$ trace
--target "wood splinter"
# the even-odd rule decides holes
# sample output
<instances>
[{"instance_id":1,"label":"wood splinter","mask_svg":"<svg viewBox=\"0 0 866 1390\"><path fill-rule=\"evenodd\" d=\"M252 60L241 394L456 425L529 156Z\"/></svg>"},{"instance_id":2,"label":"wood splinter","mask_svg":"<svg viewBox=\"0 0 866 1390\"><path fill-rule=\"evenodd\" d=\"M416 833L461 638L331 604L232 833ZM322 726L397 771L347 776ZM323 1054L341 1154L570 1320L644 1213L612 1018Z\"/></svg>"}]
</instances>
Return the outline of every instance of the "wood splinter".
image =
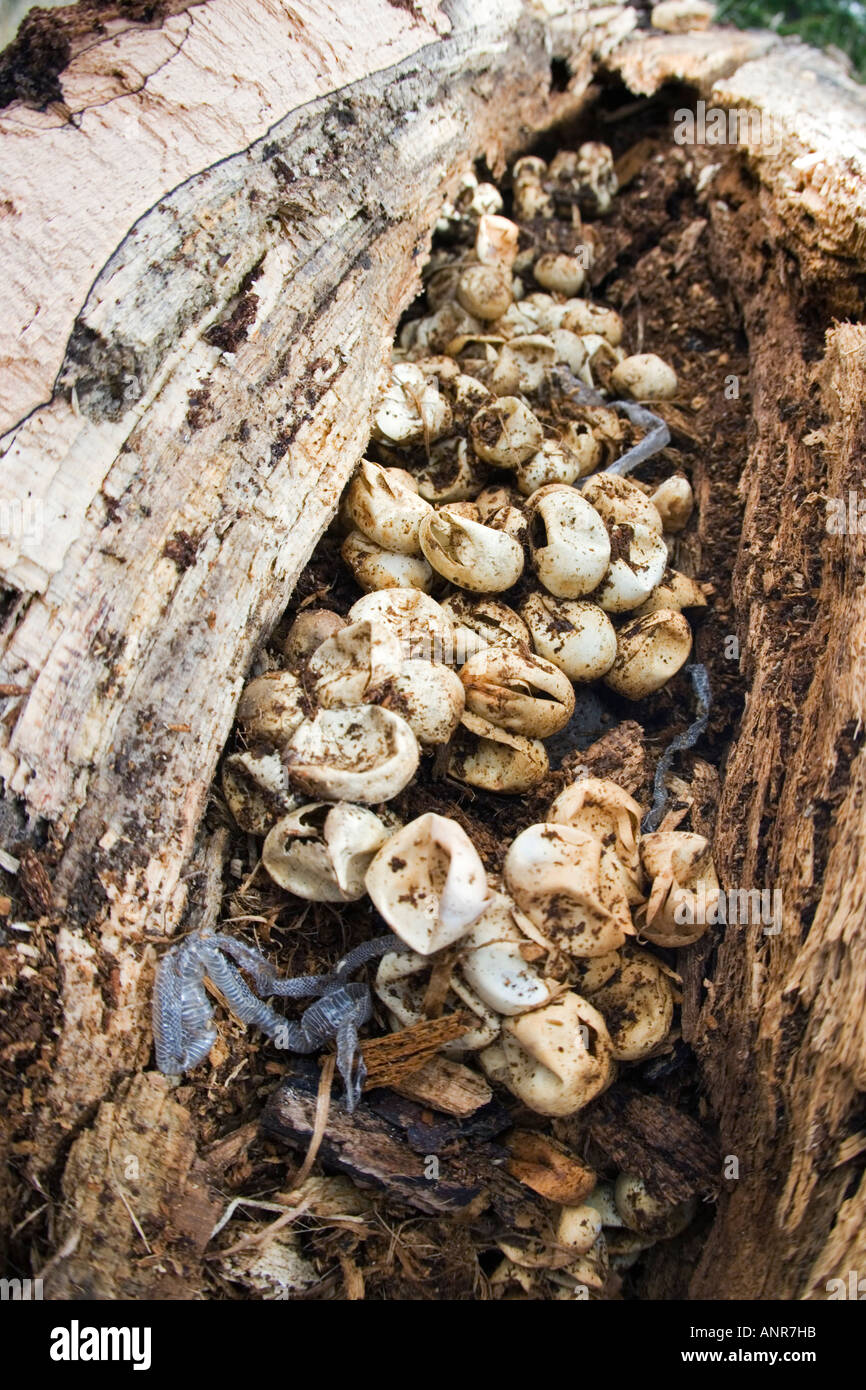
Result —
<instances>
[{"instance_id":1,"label":"wood splinter","mask_svg":"<svg viewBox=\"0 0 866 1390\"><path fill-rule=\"evenodd\" d=\"M364 1041L361 1050L367 1073L364 1090L398 1085L406 1078L416 1073L430 1061L443 1046L463 1035L468 1029L468 1022L462 1013L455 1013L436 1019L424 1020L392 1034Z\"/></svg>"}]
</instances>

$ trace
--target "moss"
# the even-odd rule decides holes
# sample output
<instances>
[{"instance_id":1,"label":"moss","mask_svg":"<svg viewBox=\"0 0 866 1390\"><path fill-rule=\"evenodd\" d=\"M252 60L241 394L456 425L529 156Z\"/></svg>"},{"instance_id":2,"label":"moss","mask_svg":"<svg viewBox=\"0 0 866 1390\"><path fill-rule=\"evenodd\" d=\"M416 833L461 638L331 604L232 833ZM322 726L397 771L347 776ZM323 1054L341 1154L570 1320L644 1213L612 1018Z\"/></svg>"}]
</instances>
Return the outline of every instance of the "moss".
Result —
<instances>
[{"instance_id":1,"label":"moss","mask_svg":"<svg viewBox=\"0 0 866 1390\"><path fill-rule=\"evenodd\" d=\"M848 56L859 79L866 82L866 6L857 0L789 0L783 5L774 0L720 0L716 20L734 24L742 28L770 28L783 35L795 34L805 41L821 48L836 48Z\"/></svg>"}]
</instances>

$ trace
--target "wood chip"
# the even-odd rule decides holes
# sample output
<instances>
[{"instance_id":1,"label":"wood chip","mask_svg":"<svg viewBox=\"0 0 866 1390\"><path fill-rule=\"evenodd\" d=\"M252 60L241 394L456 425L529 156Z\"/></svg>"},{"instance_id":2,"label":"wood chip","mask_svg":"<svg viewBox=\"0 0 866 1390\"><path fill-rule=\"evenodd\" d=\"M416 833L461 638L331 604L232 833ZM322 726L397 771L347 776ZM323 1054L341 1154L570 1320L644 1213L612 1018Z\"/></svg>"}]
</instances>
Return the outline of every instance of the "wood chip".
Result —
<instances>
[{"instance_id":1,"label":"wood chip","mask_svg":"<svg viewBox=\"0 0 866 1390\"><path fill-rule=\"evenodd\" d=\"M690 222L681 234L679 246L673 263L675 271L679 274L690 259L696 247L708 224L705 218L697 218Z\"/></svg>"},{"instance_id":2,"label":"wood chip","mask_svg":"<svg viewBox=\"0 0 866 1390\"><path fill-rule=\"evenodd\" d=\"M445 1003L451 987L451 980L458 952L457 944L436 953L432 962L432 967L423 1002L423 1011L428 1019L439 1019L442 1015Z\"/></svg>"},{"instance_id":3,"label":"wood chip","mask_svg":"<svg viewBox=\"0 0 866 1390\"><path fill-rule=\"evenodd\" d=\"M443 1045L453 1041L467 1032L468 1022L462 1014L456 1013L436 1019L425 1020L389 1035L364 1041L361 1050L367 1070L367 1078L364 1089L369 1090L384 1086L395 1086L425 1066Z\"/></svg>"},{"instance_id":4,"label":"wood chip","mask_svg":"<svg viewBox=\"0 0 866 1390\"><path fill-rule=\"evenodd\" d=\"M644 169L649 159L657 151L657 143L648 137L640 140L623 154L616 163L615 168L619 188L623 189Z\"/></svg>"},{"instance_id":5,"label":"wood chip","mask_svg":"<svg viewBox=\"0 0 866 1390\"><path fill-rule=\"evenodd\" d=\"M540 1195L563 1205L580 1205L596 1185L597 1175L593 1170L579 1160L563 1146L544 1134L525 1130L513 1130L505 1142L510 1155L506 1171Z\"/></svg>"},{"instance_id":6,"label":"wood chip","mask_svg":"<svg viewBox=\"0 0 866 1390\"><path fill-rule=\"evenodd\" d=\"M28 847L21 852L18 881L24 896L29 906L33 911L42 916L50 915L53 904L53 892L50 879L47 872L36 853Z\"/></svg>"},{"instance_id":7,"label":"wood chip","mask_svg":"<svg viewBox=\"0 0 866 1390\"><path fill-rule=\"evenodd\" d=\"M223 1176L226 1171L244 1157L258 1133L258 1127L253 1121L233 1131L209 1147L203 1155L203 1162L211 1179L215 1181Z\"/></svg>"},{"instance_id":8,"label":"wood chip","mask_svg":"<svg viewBox=\"0 0 866 1390\"><path fill-rule=\"evenodd\" d=\"M563 761L562 767L569 777L581 775L612 779L630 794L639 798L641 792L649 789L650 771L643 728L635 720L625 720L616 727L598 739L584 750L576 750Z\"/></svg>"},{"instance_id":9,"label":"wood chip","mask_svg":"<svg viewBox=\"0 0 866 1390\"><path fill-rule=\"evenodd\" d=\"M363 1300L365 1296L365 1283L363 1275L358 1266L352 1258L344 1253L338 1256L343 1275L345 1298L349 1301L356 1301Z\"/></svg>"},{"instance_id":10,"label":"wood chip","mask_svg":"<svg viewBox=\"0 0 866 1390\"><path fill-rule=\"evenodd\" d=\"M619 1169L641 1176L652 1194L671 1202L684 1201L694 1195L711 1195L717 1191L720 1179L721 1161L717 1145L692 1118L654 1096L621 1087L607 1092L585 1112L585 1120L592 1138Z\"/></svg>"},{"instance_id":11,"label":"wood chip","mask_svg":"<svg viewBox=\"0 0 866 1390\"><path fill-rule=\"evenodd\" d=\"M481 1074L462 1064L437 1054L411 1075L394 1087L400 1095L430 1106L441 1112L458 1117L464 1117L472 1114L492 1100L492 1089Z\"/></svg>"}]
</instances>

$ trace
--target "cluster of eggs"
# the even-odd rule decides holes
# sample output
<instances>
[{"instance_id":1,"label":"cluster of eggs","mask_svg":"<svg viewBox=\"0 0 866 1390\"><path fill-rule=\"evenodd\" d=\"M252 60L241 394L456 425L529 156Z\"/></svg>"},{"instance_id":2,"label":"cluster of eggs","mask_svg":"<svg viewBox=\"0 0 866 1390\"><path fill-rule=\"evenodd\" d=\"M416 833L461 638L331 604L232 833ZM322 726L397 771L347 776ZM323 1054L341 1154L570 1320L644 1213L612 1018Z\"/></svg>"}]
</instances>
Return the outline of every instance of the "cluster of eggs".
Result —
<instances>
[{"instance_id":1,"label":"cluster of eggs","mask_svg":"<svg viewBox=\"0 0 866 1390\"><path fill-rule=\"evenodd\" d=\"M458 716L464 684L447 668L455 699L449 712L420 701L414 723L382 705L362 703L385 663L401 657L400 644L389 629L366 619L342 628L315 648L306 665L323 706L310 718L304 713L305 682L291 672L276 672L254 679L242 698L238 713L252 747L227 759L222 779L227 801L243 828L265 836L261 859L272 880L306 901L346 902L368 897L408 950L383 956L374 985L396 1029L426 1017L432 974L436 975L440 1009L463 1012L469 1025L450 1050L478 1053L483 1069L539 1114L574 1114L611 1083L618 1061L640 1061L662 1046L671 1026L675 1001L672 975L660 961L635 944L635 937L662 946L688 945L702 934L707 915L695 909L719 893L707 840L681 830L641 834L641 807L613 781L585 776L561 790L542 821L522 829L507 849L501 877L489 875L471 839L456 821L431 811L403 825L384 803L410 782L419 762L419 738ZM432 663L412 658L385 682L404 680L411 697L415 670L421 668L421 692ZM297 619L286 645L294 646L318 619L314 612Z\"/></svg>"},{"instance_id":2,"label":"cluster of eggs","mask_svg":"<svg viewBox=\"0 0 866 1390\"><path fill-rule=\"evenodd\" d=\"M507 1088L526 1108L549 1118L574 1116L612 1084L621 1065L638 1063L664 1050L674 1021L678 976L643 943L669 948L689 945L703 935L719 890L708 841L698 834L673 830L641 833L641 806L623 789L609 779L584 777L565 787L546 811L544 821L526 826L507 847L501 874L488 873L470 837L454 819L429 812L402 826L388 810L333 800L303 805L272 823L263 844L262 861L274 882L303 900L343 902L368 896L405 948L382 956L373 986L395 1031L440 1014L459 1013L465 1030L442 1051L465 1058L473 1053L489 1079ZM623 1271L648 1247L685 1229L694 1215L695 1201L671 1203L652 1195L638 1176L621 1173L614 1184L593 1180L589 1191L561 1204L551 1238L499 1241L503 1259L494 1280L560 1298L603 1289L612 1270Z\"/></svg>"},{"instance_id":3,"label":"cluster of eggs","mask_svg":"<svg viewBox=\"0 0 866 1390\"><path fill-rule=\"evenodd\" d=\"M496 187L469 179L443 220L454 244L435 255L427 288L428 314L409 323L395 348L391 374L374 411L373 437L378 459L363 459L341 503L342 555L363 593L345 619L325 609L301 613L285 645L288 668L254 680L240 701L239 720L252 746L270 738L278 755L240 754L226 764L227 794L257 826L274 810L286 811L293 791L369 806L395 797L415 775L421 751L446 744L449 776L483 790L520 795L543 782L550 768L544 741L565 729L575 709L575 686L600 681L624 698L641 699L660 689L686 663L693 637L683 610L706 605L701 586L668 565L675 536L687 523L694 502L687 478L673 475L653 489L604 468L621 439L621 421L606 406L560 410L550 372L559 364L591 386L596 377L642 401L672 394L677 384L672 369L651 354L626 357L621 346L623 323L613 309L576 297L585 280L581 214L606 212L617 186L609 149L594 142L559 154L548 166L535 157L518 161L513 172L515 222L504 216ZM542 290L527 292L523 283L530 274Z\"/></svg>"},{"instance_id":4,"label":"cluster of eggs","mask_svg":"<svg viewBox=\"0 0 866 1390\"><path fill-rule=\"evenodd\" d=\"M413 781L424 753L439 749L450 778L491 793L522 794L542 784L550 771L545 741L565 729L575 710L575 686L601 681L620 696L638 700L660 689L687 661L693 639L683 611L706 605L700 585L670 567L675 541L694 507L689 482L677 475L652 488L608 470L623 445L623 424L609 406L562 404L562 381L644 402L670 398L678 388L674 370L653 354L626 355L617 311L583 297L587 258L580 216L606 213L617 186L610 151L590 143L550 161L523 159L513 168L513 221L504 216L499 190L470 178L442 215L446 248L435 253L427 283L427 313L407 324L395 346L390 376L374 411L372 446L345 493L338 517L342 556L363 594L344 616L323 608L302 608L282 644L283 665L251 680L236 711L244 747L223 760L223 793L240 827L263 838L262 863L275 884L304 900L343 903L368 897L404 946L381 959L373 986L395 1030L440 1013L460 1013L466 1029L445 1051L475 1056L484 1072L539 1115L567 1118L609 1087L619 1068L663 1051L673 1025L678 978L647 946L686 946L700 937L719 888L707 839L682 831L641 832L641 807L614 781L586 776L561 790L540 821L521 829L505 851L501 873L489 873L466 831L454 819L431 812L403 824L388 805ZM503 1245L502 1279L532 1280L539 1268L569 1296L575 1280L600 1289L612 1258L627 1263L655 1240L687 1225L692 1208L657 1202L634 1175L621 1174L561 1206L555 1238L534 1249Z\"/></svg>"},{"instance_id":5,"label":"cluster of eggs","mask_svg":"<svg viewBox=\"0 0 866 1390\"><path fill-rule=\"evenodd\" d=\"M673 1203L651 1195L641 1177L621 1171L613 1181L597 1181L595 1173L586 1171L588 1192L577 1191L574 1197L560 1205L549 1236L511 1237L497 1242L504 1258L491 1276L492 1287L504 1290L517 1289L527 1296L569 1300L602 1292L612 1271L620 1273L631 1267L643 1252L658 1242L679 1234L693 1219L697 1204L693 1198Z\"/></svg>"},{"instance_id":6,"label":"cluster of eggs","mask_svg":"<svg viewBox=\"0 0 866 1390\"><path fill-rule=\"evenodd\" d=\"M685 524L692 507L688 480L671 477L650 495L630 479L602 471L587 478L581 491L565 481L544 483L519 502L505 485L487 486L472 499L433 504L414 488L424 485L406 470L363 461L343 503L343 515L352 527L341 550L358 584L369 594L393 594L395 598L361 601L352 613L391 615L399 594L404 618L400 634L413 640L410 606L430 630L433 651L468 655L465 637L462 647L452 645L447 620L474 628L473 649L495 624L497 642L514 648L523 644L576 685L602 680L616 693L635 700L653 694L683 666L691 650L691 631L682 609L706 604L700 585L669 567L668 536ZM536 583L525 584L516 608L499 597L521 581L527 561ZM484 408L497 425L510 430L509 400ZM528 412L528 407L515 396L512 405ZM430 598L437 582L441 599Z\"/></svg>"},{"instance_id":7,"label":"cluster of eggs","mask_svg":"<svg viewBox=\"0 0 866 1390\"><path fill-rule=\"evenodd\" d=\"M712 901L719 891L708 843L701 835L675 831L640 834L640 808L631 796L610 780L587 777L566 787L549 807L545 820L521 830L506 850L501 878L487 875L470 838L455 821L429 812L393 833L370 859L364 885L379 912L410 950L384 956L374 985L396 1028L422 1020L434 975L440 1008L462 1012L470 1026L449 1048L454 1053L476 1052L484 1071L537 1113L558 1117L575 1114L611 1084L618 1062L640 1062L661 1048L672 1026L676 979L661 961L634 943L636 937L658 945L690 944L705 931L696 900Z\"/></svg>"},{"instance_id":8,"label":"cluster of eggs","mask_svg":"<svg viewBox=\"0 0 866 1390\"><path fill-rule=\"evenodd\" d=\"M278 820L266 837L262 861L275 882L302 898L342 902L366 894L407 949L383 956L374 986L396 1030L426 1018L434 975L438 1011L462 1013L467 1031L444 1049L454 1054L477 1053L483 1069L538 1114L560 1117L578 1112L613 1081L617 1063L641 1061L661 1048L670 1030L675 1006L675 977L661 961L636 944L636 938L666 947L690 944L706 930L697 904L715 900L718 884L706 838L689 832L663 831L641 835L639 803L612 781L587 777L566 787L549 807L546 820L521 830L507 849L501 876L488 874L472 841L456 820L430 812L396 828L366 808L338 803L308 805Z\"/></svg>"},{"instance_id":9,"label":"cluster of eggs","mask_svg":"<svg viewBox=\"0 0 866 1390\"><path fill-rule=\"evenodd\" d=\"M422 752L447 745L447 770L453 779L489 792L518 795L540 785L551 771L545 741L566 728L575 710L575 684L597 677L600 661L613 663L606 680L624 691L638 682L660 685L687 655L691 639L681 613L667 614L687 630L678 651L676 634L645 626L666 617L664 610L649 615L625 645L595 623L567 624L551 609L549 596L530 592L520 613L493 597L455 592L438 601L419 589L391 587L362 595L345 618L326 609L307 609L298 616L283 647L287 666L256 677L244 690L236 713L249 749L225 760L223 780L229 802L243 828L263 834L262 822L297 790L320 798L372 805L392 800L416 774ZM601 608L587 603L586 611L609 623Z\"/></svg>"},{"instance_id":10,"label":"cluster of eggs","mask_svg":"<svg viewBox=\"0 0 866 1390\"><path fill-rule=\"evenodd\" d=\"M493 185L470 182L446 220L457 244L435 254L427 284L428 313L407 323L395 347L390 376L374 412L372 458L363 461L341 505L342 555L359 586L368 594L411 589L436 598L449 615L476 628L495 622L502 645L524 644L575 684L602 680L617 694L636 700L654 693L682 667L691 650L691 631L683 610L706 606L698 583L669 567L675 536L688 522L694 502L687 478L673 475L654 488L607 470L622 440L622 423L608 406L572 406L558 389L557 370L566 368L569 380L645 402L669 398L678 389L675 371L654 354L626 355L621 345L624 324L615 310L580 296L590 244L581 241L580 207L606 211L616 185L609 149L593 143L556 156L549 167L535 157L518 161L512 173L516 222L501 215L502 199ZM565 249L540 251L545 227L565 203L569 224L555 223Z\"/></svg>"}]
</instances>

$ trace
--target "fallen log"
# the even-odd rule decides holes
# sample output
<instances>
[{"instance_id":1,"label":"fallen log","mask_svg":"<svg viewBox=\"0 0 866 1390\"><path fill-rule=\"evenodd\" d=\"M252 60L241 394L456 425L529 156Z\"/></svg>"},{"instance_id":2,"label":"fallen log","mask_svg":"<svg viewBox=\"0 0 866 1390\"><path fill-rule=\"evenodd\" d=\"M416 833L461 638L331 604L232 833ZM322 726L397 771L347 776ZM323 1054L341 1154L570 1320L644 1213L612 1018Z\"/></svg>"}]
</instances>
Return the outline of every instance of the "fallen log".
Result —
<instances>
[{"instance_id":1,"label":"fallen log","mask_svg":"<svg viewBox=\"0 0 866 1390\"><path fill-rule=\"evenodd\" d=\"M754 417L732 608L748 702L724 775L715 849L723 882L784 884L783 931L729 925L688 982L684 1015L724 1154L737 1160L691 1286L692 1297L822 1297L828 1280L863 1264L866 1192L862 1166L862 1091L866 1089L863 800L863 536L827 534L823 501L858 489L866 349L859 294L866 257L866 101L833 60L765 33L650 34L638 9L587 3L390 4L246 8L240 23L236 0L151 5L147 20L82 7L29 20L44 43L10 50L0 64L0 257L7 293L0 330L3 389L0 573L5 588L0 660L3 843L24 864L20 913L41 924L61 980L56 1027L23 1094L15 1077L5 1135L40 1183L69 1167L68 1197L87 1259L57 1242L58 1274L73 1291L95 1255L86 1238L99 1219L74 1182L69 1140L87 1149L115 1098L148 1063L153 950L197 908L187 880L211 781L246 670L278 618L368 439L369 410L397 320L414 295L440 203L477 158L495 173L542 132L584 111L602 83L620 82L629 100L684 83L710 104L769 115L774 142L696 152L695 175L717 164L706 214L717 268L744 320ZM713 479L697 463L703 545L711 539ZM124 1296L113 1255L100 1274L103 1296ZM144 1267L136 1291L159 1288Z\"/></svg>"}]
</instances>

